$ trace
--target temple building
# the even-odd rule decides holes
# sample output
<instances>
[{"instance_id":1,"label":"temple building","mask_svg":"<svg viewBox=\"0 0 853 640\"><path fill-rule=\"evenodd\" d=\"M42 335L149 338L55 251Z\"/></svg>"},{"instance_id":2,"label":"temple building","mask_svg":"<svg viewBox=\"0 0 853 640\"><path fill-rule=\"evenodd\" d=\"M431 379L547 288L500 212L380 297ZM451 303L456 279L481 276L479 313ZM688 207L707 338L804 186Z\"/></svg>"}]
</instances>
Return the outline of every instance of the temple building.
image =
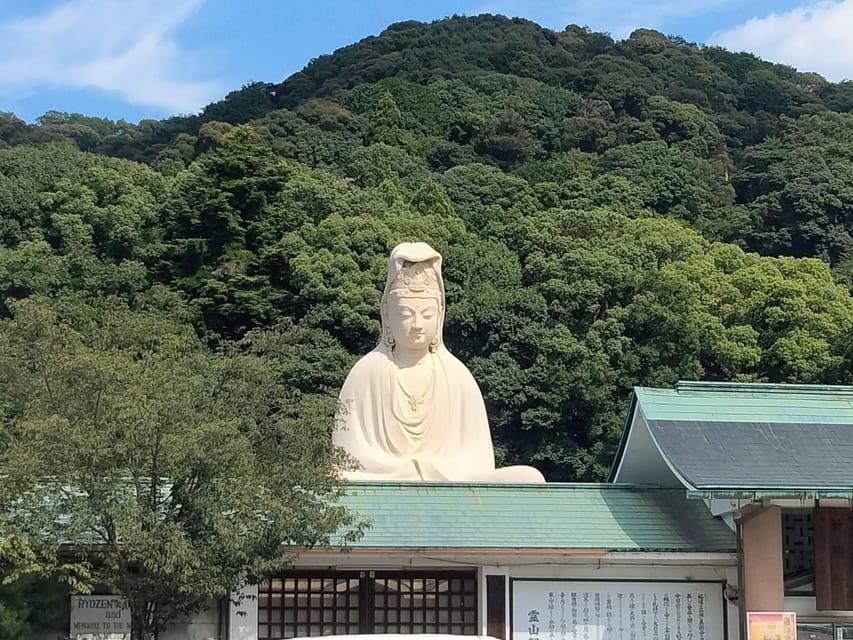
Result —
<instances>
[{"instance_id":1,"label":"temple building","mask_svg":"<svg viewBox=\"0 0 853 640\"><path fill-rule=\"evenodd\" d=\"M568 638L597 637L593 629L605 625L624 628L624 638L642 638L641 627L660 623L660 639L664 638L663 616L668 607L674 623L677 610L686 626L689 603L697 624L703 618L709 638L726 636L728 620L737 618L722 597L725 586L737 580L735 535L724 523L710 514L701 501L688 500L681 489L661 489L609 484L354 483L347 493L346 504L372 520L374 526L348 551L312 550L299 553L292 568L260 586L257 603L259 639L346 633L451 633L529 639L531 611L538 611L539 638Z\"/></svg>"},{"instance_id":2,"label":"temple building","mask_svg":"<svg viewBox=\"0 0 853 640\"><path fill-rule=\"evenodd\" d=\"M258 634L231 637L263 640L335 633L452 633L488 635L507 640L712 640L747 638L746 612L795 612L799 640L846 640L853 637L853 469L853 387L679 382L673 389L635 388L622 441L607 484L352 481L344 502L371 520L372 528L350 549L295 550L293 567L263 584L239 625Z\"/></svg>"},{"instance_id":3,"label":"temple building","mask_svg":"<svg viewBox=\"0 0 853 640\"><path fill-rule=\"evenodd\" d=\"M609 480L615 483L639 483L681 488L688 498L703 501L713 516L726 522L737 534L740 613L756 611L796 612L802 637L814 640L853 638L853 409L853 386L831 386L680 382L672 389L635 389L623 438Z\"/></svg>"}]
</instances>

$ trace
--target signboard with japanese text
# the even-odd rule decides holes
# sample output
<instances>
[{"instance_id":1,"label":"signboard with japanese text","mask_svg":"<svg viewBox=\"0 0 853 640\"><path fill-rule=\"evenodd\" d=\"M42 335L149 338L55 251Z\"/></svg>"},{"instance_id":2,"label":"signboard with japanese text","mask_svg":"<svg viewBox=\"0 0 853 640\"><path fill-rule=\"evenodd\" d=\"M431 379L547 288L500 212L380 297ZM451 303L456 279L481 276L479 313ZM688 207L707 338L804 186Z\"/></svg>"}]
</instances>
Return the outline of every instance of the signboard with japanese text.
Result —
<instances>
[{"instance_id":1,"label":"signboard with japanese text","mask_svg":"<svg viewBox=\"0 0 853 640\"><path fill-rule=\"evenodd\" d=\"M129 640L131 630L130 611L124 598L110 595L80 596L71 596L70 629L70 637L75 640Z\"/></svg>"},{"instance_id":2,"label":"signboard with japanese text","mask_svg":"<svg viewBox=\"0 0 853 640\"><path fill-rule=\"evenodd\" d=\"M726 639L722 587L721 583L622 581L564 581L514 580L512 584L512 640L722 640Z\"/></svg>"},{"instance_id":3,"label":"signboard with japanese text","mask_svg":"<svg viewBox=\"0 0 853 640\"><path fill-rule=\"evenodd\" d=\"M796 614L792 612L747 612L747 626L748 640L797 640L797 631Z\"/></svg>"}]
</instances>

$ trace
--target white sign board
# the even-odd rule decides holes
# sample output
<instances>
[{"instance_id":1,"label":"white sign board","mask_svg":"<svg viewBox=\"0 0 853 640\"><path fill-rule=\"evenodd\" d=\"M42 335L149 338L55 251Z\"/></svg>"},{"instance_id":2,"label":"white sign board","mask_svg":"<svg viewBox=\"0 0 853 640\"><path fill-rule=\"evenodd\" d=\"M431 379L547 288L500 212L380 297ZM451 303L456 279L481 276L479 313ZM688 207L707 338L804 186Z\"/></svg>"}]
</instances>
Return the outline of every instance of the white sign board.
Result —
<instances>
[{"instance_id":1,"label":"white sign board","mask_svg":"<svg viewBox=\"0 0 853 640\"><path fill-rule=\"evenodd\" d=\"M76 596L71 596L70 629L70 637L75 640L125 640L130 638L131 629L130 612L126 599L116 596L107 595L97 596Z\"/></svg>"},{"instance_id":2,"label":"white sign board","mask_svg":"<svg viewBox=\"0 0 853 640\"><path fill-rule=\"evenodd\" d=\"M560 581L514 580L512 584L512 640L724 640L725 632L722 587L720 583L623 581Z\"/></svg>"}]
</instances>

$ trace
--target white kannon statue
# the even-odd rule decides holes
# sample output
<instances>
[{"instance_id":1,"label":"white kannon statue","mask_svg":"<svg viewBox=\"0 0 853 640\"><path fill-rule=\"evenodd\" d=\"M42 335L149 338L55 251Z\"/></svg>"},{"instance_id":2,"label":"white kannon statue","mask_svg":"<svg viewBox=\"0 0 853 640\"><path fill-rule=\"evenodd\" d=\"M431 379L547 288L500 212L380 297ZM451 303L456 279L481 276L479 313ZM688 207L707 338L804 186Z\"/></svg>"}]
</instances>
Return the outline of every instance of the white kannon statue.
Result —
<instances>
[{"instance_id":1,"label":"white kannon statue","mask_svg":"<svg viewBox=\"0 0 853 640\"><path fill-rule=\"evenodd\" d=\"M483 481L488 482L545 482L542 474L532 467L516 466L496 469L490 431L482 394L468 369L446 349L441 335L445 313L445 296L441 270L441 256L426 243L400 243L391 253L387 280L381 302L382 339L375 349L360 359L349 373L340 394L341 407L332 441L360 462L360 468L344 474L351 479Z\"/></svg>"}]
</instances>

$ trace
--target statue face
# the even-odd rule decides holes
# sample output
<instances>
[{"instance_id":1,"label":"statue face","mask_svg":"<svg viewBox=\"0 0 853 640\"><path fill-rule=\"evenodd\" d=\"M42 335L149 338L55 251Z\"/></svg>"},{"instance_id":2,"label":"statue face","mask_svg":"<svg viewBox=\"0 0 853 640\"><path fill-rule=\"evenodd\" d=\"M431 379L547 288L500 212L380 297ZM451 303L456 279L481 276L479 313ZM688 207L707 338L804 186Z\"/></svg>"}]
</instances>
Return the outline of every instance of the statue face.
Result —
<instances>
[{"instance_id":1,"label":"statue face","mask_svg":"<svg viewBox=\"0 0 853 640\"><path fill-rule=\"evenodd\" d=\"M400 297L394 296L389 300L387 308L387 320L389 328L397 346L402 348L416 350L426 350L434 338L438 335L440 319L438 299L425 297Z\"/></svg>"}]
</instances>

